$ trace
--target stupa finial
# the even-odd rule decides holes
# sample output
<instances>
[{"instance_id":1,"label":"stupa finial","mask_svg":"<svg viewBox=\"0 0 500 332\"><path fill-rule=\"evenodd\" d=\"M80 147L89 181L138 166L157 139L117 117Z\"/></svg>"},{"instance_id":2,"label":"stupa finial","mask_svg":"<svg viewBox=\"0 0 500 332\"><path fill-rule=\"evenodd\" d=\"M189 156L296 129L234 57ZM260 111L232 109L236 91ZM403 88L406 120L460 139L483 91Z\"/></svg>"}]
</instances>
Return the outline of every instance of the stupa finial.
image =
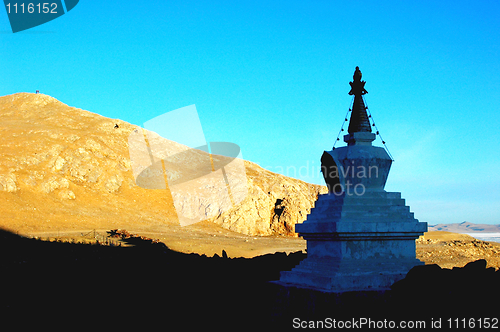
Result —
<instances>
[{"instance_id":1,"label":"stupa finial","mask_svg":"<svg viewBox=\"0 0 500 332\"><path fill-rule=\"evenodd\" d=\"M361 81L362 75L362 74L358 66L357 66L354 73L353 78L353 82L349 82L350 86L351 86L351 90L348 95L355 95L355 96L359 95L363 95L367 93L368 93L364 88L364 86L366 82L365 81Z\"/></svg>"},{"instance_id":2,"label":"stupa finial","mask_svg":"<svg viewBox=\"0 0 500 332\"><path fill-rule=\"evenodd\" d=\"M362 74L359 68L360 67L356 67L353 77L353 81L349 83L351 87L349 94L355 96L352 108L352 112L348 129L348 132L351 134L361 132L367 132L371 133L372 130L371 127L366 110L366 107L362 96L367 93L368 93L364 87L366 82L361 80Z\"/></svg>"}]
</instances>

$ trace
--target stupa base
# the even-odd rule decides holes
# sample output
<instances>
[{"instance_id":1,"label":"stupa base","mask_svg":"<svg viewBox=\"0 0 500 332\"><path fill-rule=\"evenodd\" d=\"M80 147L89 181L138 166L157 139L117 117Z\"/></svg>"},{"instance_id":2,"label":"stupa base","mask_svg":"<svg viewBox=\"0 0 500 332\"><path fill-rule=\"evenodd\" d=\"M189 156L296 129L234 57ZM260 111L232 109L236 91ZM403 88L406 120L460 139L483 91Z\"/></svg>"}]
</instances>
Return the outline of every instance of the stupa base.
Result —
<instances>
[{"instance_id":1,"label":"stupa base","mask_svg":"<svg viewBox=\"0 0 500 332\"><path fill-rule=\"evenodd\" d=\"M416 220L399 193L389 193L384 191L366 192L363 196L338 196L333 194L321 195L307 220L303 224L296 224L296 230L307 242L307 258L290 271L281 272L280 283L332 292L383 290L389 289L392 284L404 278L410 269L424 263L415 258L415 240L427 230L427 223Z\"/></svg>"},{"instance_id":2,"label":"stupa base","mask_svg":"<svg viewBox=\"0 0 500 332\"><path fill-rule=\"evenodd\" d=\"M425 264L417 259L399 260L353 260L349 262L328 262L328 260L319 261L311 259L306 259L291 271L282 271L279 284L293 286L303 288L309 288L321 291L338 293L352 291L374 291L389 290L391 285L404 278L408 272L412 267Z\"/></svg>"}]
</instances>

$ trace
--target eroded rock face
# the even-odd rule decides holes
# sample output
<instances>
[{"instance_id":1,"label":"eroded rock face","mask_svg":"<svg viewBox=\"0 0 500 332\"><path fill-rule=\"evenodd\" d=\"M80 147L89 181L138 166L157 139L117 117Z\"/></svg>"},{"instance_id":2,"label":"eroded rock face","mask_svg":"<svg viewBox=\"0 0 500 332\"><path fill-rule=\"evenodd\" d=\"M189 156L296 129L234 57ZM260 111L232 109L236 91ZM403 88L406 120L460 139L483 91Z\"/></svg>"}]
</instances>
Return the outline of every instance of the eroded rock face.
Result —
<instances>
[{"instance_id":1,"label":"eroded rock face","mask_svg":"<svg viewBox=\"0 0 500 332\"><path fill-rule=\"evenodd\" d=\"M0 213L4 212L9 218L0 219L0 225L11 229L26 230L107 228L129 228L135 225L160 224L179 224L171 193L164 189L145 189L137 185L132 169L128 137L137 127L120 120L111 119L86 111L68 106L49 96L39 94L19 93L0 98ZM229 209L225 208L228 202L203 201L189 193L175 193L182 204L178 205L195 213L206 211L208 215L217 215L210 220L227 229L250 235L294 235L294 225L305 220L319 193L326 193L326 187L310 184L267 171L253 163L245 161L248 193L243 201ZM166 139L169 151L184 151L186 147ZM206 158L201 150L185 161L195 163ZM174 169L168 176L176 175Z\"/></svg>"},{"instance_id":2,"label":"eroded rock face","mask_svg":"<svg viewBox=\"0 0 500 332\"><path fill-rule=\"evenodd\" d=\"M0 175L0 190L8 192L16 192L18 189L16 182L16 175L12 173L8 173L10 174Z\"/></svg>"},{"instance_id":3,"label":"eroded rock face","mask_svg":"<svg viewBox=\"0 0 500 332\"><path fill-rule=\"evenodd\" d=\"M296 236L294 224L304 222L319 194L327 193L326 186L311 185L305 182L269 172L255 165L247 165L247 171L249 194L240 205L216 218L215 222L228 229L250 235L287 235Z\"/></svg>"}]
</instances>

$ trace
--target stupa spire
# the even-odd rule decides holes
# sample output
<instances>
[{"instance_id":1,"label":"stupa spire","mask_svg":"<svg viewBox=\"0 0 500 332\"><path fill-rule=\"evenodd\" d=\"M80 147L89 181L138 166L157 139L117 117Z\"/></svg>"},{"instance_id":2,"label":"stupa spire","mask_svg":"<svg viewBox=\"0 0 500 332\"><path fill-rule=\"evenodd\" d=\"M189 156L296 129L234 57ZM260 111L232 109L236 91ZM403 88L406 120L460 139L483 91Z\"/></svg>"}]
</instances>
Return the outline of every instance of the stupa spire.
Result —
<instances>
[{"instance_id":1,"label":"stupa spire","mask_svg":"<svg viewBox=\"0 0 500 332\"><path fill-rule=\"evenodd\" d=\"M372 133L371 125L368 116L363 98L364 94L368 93L364 87L366 82L361 80L362 74L358 67L356 67L353 77L353 81L349 82L351 89L348 95L354 95L354 102L351 111L351 115L348 130L349 134L344 136L344 140L349 146L356 145L371 145L377 136Z\"/></svg>"},{"instance_id":2,"label":"stupa spire","mask_svg":"<svg viewBox=\"0 0 500 332\"><path fill-rule=\"evenodd\" d=\"M356 67L353 77L353 81L349 82L351 89L348 95L354 95L354 100L348 131L350 134L358 132L372 132L371 127L366 110L366 107L362 96L368 92L365 90L364 86L366 82L361 80L362 74L358 67Z\"/></svg>"}]
</instances>

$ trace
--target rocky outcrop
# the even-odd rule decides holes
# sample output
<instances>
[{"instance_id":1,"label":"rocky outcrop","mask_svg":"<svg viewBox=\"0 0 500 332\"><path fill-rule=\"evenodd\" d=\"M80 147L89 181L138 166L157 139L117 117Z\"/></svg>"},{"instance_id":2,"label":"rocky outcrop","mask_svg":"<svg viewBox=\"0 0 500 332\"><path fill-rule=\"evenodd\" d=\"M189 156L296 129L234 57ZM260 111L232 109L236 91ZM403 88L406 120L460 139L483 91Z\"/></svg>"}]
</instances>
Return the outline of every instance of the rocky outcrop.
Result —
<instances>
[{"instance_id":1,"label":"rocky outcrop","mask_svg":"<svg viewBox=\"0 0 500 332\"><path fill-rule=\"evenodd\" d=\"M429 264L438 264L444 268L451 268L464 265L471 261L479 259L486 259L489 267L496 267L500 266L500 244L495 242L489 242L478 240L470 236L463 234L456 234L461 239L454 239L428 238L428 232L416 240L417 250L417 258Z\"/></svg>"},{"instance_id":2,"label":"rocky outcrop","mask_svg":"<svg viewBox=\"0 0 500 332\"><path fill-rule=\"evenodd\" d=\"M16 192L18 189L16 181L16 175L12 173L8 173L10 174L1 175L0 173L0 190L8 192Z\"/></svg>"},{"instance_id":3,"label":"rocky outcrop","mask_svg":"<svg viewBox=\"0 0 500 332\"><path fill-rule=\"evenodd\" d=\"M247 172L249 195L236 207L214 219L215 222L228 229L250 235L290 235L295 236L294 225L303 222L314 206L315 201L320 193L326 193L327 189L323 186L312 185L305 182L269 172L259 167L247 164Z\"/></svg>"},{"instance_id":4,"label":"rocky outcrop","mask_svg":"<svg viewBox=\"0 0 500 332\"><path fill-rule=\"evenodd\" d=\"M267 171L252 162L244 161L248 193L243 200L229 209L221 209L227 202L214 200L207 202L200 200L197 206L195 196L161 189L147 189L137 185L129 152L129 136L137 127L120 120L106 118L90 112L68 106L49 96L39 94L19 93L0 98L0 213L0 226L22 231L57 229L119 228L144 227L148 225L166 225L179 224L173 197L183 208L198 213L205 210L211 222L233 231L249 235L294 235L294 225L305 220L320 192L326 192L326 187L310 184ZM195 167L182 167L190 163L195 164L204 158L203 151L188 155L184 163L169 173L169 182L179 174ZM162 139L171 151L182 151L187 148L175 142Z\"/></svg>"}]
</instances>

